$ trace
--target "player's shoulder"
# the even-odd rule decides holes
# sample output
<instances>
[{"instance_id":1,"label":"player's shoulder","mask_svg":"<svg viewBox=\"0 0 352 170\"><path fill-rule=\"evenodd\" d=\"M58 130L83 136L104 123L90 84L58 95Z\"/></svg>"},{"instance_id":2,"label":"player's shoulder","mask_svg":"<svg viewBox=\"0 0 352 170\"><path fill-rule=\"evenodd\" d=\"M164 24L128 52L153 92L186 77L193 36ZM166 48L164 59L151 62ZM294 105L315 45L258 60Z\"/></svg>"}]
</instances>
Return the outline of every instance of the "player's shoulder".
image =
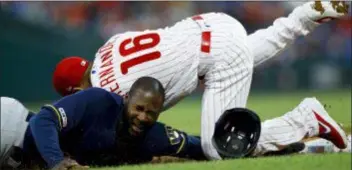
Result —
<instances>
[{"instance_id":1,"label":"player's shoulder","mask_svg":"<svg viewBox=\"0 0 352 170\"><path fill-rule=\"evenodd\" d=\"M87 96L85 97L93 98L99 101L103 101L110 100L115 102L113 103L122 104L123 102L123 97L119 95L112 92L110 92L104 89L96 87L93 87L83 90L80 92L78 93L83 93Z\"/></svg>"},{"instance_id":2,"label":"player's shoulder","mask_svg":"<svg viewBox=\"0 0 352 170\"><path fill-rule=\"evenodd\" d=\"M109 94L109 92L101 88L95 87L90 87L92 88L88 88L86 89L81 91L80 93L83 93L95 95L106 95L108 92Z\"/></svg>"}]
</instances>

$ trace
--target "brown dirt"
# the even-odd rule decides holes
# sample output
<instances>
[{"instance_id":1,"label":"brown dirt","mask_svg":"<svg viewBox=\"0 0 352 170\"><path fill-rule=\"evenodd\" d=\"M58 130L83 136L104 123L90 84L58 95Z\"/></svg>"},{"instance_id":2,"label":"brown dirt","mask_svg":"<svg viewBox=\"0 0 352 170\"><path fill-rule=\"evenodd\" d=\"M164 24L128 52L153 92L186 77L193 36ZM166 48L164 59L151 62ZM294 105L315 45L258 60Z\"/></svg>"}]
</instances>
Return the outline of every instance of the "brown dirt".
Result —
<instances>
[{"instance_id":1,"label":"brown dirt","mask_svg":"<svg viewBox=\"0 0 352 170\"><path fill-rule=\"evenodd\" d=\"M160 157L153 157L153 160L151 162L152 164L163 163L170 163L181 162L192 161L188 159L174 157L170 156L162 156Z\"/></svg>"}]
</instances>

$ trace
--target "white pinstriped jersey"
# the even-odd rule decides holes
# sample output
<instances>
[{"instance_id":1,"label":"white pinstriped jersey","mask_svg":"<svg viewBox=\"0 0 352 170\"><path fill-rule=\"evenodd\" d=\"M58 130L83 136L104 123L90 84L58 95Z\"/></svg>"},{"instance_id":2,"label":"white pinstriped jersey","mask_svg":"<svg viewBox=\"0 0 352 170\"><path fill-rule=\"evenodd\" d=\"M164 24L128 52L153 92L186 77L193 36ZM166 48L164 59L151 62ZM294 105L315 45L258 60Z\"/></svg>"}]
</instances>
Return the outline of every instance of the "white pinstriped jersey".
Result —
<instances>
[{"instance_id":1,"label":"white pinstriped jersey","mask_svg":"<svg viewBox=\"0 0 352 170\"><path fill-rule=\"evenodd\" d=\"M177 22L174 26L155 30L147 30L139 32L128 32L116 35L109 39L105 45L98 50L95 57L91 74L91 82L94 87L100 87L118 94L125 95L129 90L134 81L143 76L150 76L159 80L163 85L166 91L166 98L164 106L169 107L196 89L198 81L198 71L201 36L200 38L201 31L197 23L190 18ZM143 44L147 47L133 51L138 44ZM153 58L148 61L138 61L139 59L143 60L149 57Z\"/></svg>"},{"instance_id":2,"label":"white pinstriped jersey","mask_svg":"<svg viewBox=\"0 0 352 170\"><path fill-rule=\"evenodd\" d=\"M276 20L272 26L259 30L248 36L241 24L235 19L223 14L217 13L201 14L206 22L205 26L209 24L211 28L211 49L210 56L200 52L201 34L202 29L190 18L182 21L171 27L157 30L149 30L142 32L129 32L112 37L97 53L91 76L93 86L103 88L124 95L136 79L142 76L151 76L160 80L166 89L166 107L170 106L190 93L196 88L198 75L205 75L205 89L202 100L201 133L201 142L204 153L210 159L222 159L212 144L212 139L215 123L224 111L230 108L241 107L246 107L247 98L249 93L253 71L253 67L274 57L300 35L305 35L312 31L318 24L310 20L309 16L323 17L311 8L311 3L296 8L287 18L282 17ZM288 141L295 142L307 134L314 135L312 131L319 131L317 120L302 118L302 116L311 116L311 110L302 109L304 100L300 105L283 116L263 123L261 137L259 141L256 153L264 153L270 151L277 151L276 145L283 146L287 144L281 141ZM151 39L147 42L141 42L145 37L140 37L135 40L127 40L147 32ZM136 46L140 46L141 51L128 55L135 50L130 41ZM160 36L160 41L153 35L149 34L157 32ZM288 120L295 122L286 127ZM304 124L306 128L299 128ZM123 43L122 53L120 47ZM329 7L326 3L323 7ZM145 46L140 44L150 44ZM152 53L154 55L144 55ZM310 128L311 132L307 132Z\"/></svg>"}]
</instances>

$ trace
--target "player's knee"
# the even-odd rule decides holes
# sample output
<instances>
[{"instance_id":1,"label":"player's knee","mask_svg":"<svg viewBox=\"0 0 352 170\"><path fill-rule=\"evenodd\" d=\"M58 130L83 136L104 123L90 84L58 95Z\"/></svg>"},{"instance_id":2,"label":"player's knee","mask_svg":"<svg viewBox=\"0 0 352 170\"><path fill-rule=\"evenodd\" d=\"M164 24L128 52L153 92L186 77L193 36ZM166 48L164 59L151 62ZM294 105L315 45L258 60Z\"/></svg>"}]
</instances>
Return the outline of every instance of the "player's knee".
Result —
<instances>
[{"instance_id":1,"label":"player's knee","mask_svg":"<svg viewBox=\"0 0 352 170\"><path fill-rule=\"evenodd\" d=\"M9 114L13 116L19 115L21 113L27 110L23 104L17 100L13 98L7 97L2 97L0 98L1 104L1 113L4 114Z\"/></svg>"},{"instance_id":2,"label":"player's knee","mask_svg":"<svg viewBox=\"0 0 352 170\"><path fill-rule=\"evenodd\" d=\"M0 97L1 104L2 108L4 107L8 107L17 103L19 103L16 99L8 97Z\"/></svg>"}]
</instances>

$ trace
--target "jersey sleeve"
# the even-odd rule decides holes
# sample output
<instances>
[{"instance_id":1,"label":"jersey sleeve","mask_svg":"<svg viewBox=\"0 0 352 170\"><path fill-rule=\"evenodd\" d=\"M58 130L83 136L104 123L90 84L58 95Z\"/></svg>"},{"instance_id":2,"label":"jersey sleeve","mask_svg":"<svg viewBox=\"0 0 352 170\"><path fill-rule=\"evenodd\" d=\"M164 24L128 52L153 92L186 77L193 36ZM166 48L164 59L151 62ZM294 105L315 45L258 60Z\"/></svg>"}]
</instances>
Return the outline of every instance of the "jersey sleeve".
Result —
<instances>
[{"instance_id":1,"label":"jersey sleeve","mask_svg":"<svg viewBox=\"0 0 352 170\"><path fill-rule=\"evenodd\" d=\"M200 141L200 137L192 136L186 133L179 130L173 128L162 123L157 122L147 133L142 147L145 152L153 156L172 156L197 160L207 160L202 150Z\"/></svg>"},{"instance_id":2,"label":"jersey sleeve","mask_svg":"<svg viewBox=\"0 0 352 170\"><path fill-rule=\"evenodd\" d=\"M63 160L64 156L60 148L59 139L59 134L64 134L68 132L75 127L84 120L84 116L89 116L89 110L93 108L90 107L101 107L100 102L105 104L110 102L112 103L121 102L118 97L119 96L112 97L110 93L102 89L96 88L90 88L92 89L85 90L63 98L59 100L51 105L47 105L43 106L39 113L30 120L30 126L35 143L38 150L42 157L50 168L54 166Z\"/></svg>"}]
</instances>

